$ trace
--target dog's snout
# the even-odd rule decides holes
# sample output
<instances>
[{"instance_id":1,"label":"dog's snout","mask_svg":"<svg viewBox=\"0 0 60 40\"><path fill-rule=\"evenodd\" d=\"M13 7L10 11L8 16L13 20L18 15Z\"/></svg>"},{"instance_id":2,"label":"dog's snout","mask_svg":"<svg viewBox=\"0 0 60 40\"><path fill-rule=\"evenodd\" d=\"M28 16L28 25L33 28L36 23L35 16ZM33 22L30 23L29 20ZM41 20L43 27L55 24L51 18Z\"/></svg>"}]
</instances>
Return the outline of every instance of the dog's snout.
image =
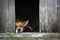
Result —
<instances>
[{"instance_id":1,"label":"dog's snout","mask_svg":"<svg viewBox=\"0 0 60 40\"><path fill-rule=\"evenodd\" d=\"M21 29L18 29L18 33L20 33Z\"/></svg>"}]
</instances>

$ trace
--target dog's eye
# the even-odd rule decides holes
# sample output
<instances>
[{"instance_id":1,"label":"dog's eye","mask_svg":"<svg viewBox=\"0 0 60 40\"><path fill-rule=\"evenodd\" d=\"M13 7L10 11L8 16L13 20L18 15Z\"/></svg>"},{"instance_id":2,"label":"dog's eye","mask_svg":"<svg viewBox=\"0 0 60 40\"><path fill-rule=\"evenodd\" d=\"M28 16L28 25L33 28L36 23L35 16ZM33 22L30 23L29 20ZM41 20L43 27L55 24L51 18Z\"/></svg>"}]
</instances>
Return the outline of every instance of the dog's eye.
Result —
<instances>
[{"instance_id":1,"label":"dog's eye","mask_svg":"<svg viewBox=\"0 0 60 40\"><path fill-rule=\"evenodd\" d=\"M23 25L20 25L20 27L23 27Z\"/></svg>"}]
</instances>

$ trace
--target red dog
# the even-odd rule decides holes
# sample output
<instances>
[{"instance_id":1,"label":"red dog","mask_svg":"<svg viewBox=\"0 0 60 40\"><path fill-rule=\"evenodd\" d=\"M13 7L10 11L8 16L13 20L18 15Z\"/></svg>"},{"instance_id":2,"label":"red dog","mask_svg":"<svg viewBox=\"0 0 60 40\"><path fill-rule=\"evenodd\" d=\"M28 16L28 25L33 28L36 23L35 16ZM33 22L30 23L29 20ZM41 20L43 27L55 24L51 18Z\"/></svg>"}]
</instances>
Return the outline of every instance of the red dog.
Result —
<instances>
[{"instance_id":1,"label":"red dog","mask_svg":"<svg viewBox=\"0 0 60 40\"><path fill-rule=\"evenodd\" d=\"M22 21L18 19L16 19L15 23L16 29L16 33L22 32L24 27L29 23L29 20L23 21Z\"/></svg>"}]
</instances>

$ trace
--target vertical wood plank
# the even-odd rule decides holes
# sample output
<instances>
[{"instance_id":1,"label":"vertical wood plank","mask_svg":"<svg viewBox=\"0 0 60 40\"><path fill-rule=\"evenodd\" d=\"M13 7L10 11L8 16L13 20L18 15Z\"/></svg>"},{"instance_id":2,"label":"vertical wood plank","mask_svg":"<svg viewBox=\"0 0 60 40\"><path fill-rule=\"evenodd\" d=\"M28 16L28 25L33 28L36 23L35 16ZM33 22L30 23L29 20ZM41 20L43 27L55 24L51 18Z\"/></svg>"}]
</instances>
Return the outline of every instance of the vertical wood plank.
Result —
<instances>
[{"instance_id":1,"label":"vertical wood plank","mask_svg":"<svg viewBox=\"0 0 60 40\"><path fill-rule=\"evenodd\" d=\"M6 28L8 23L7 17L9 16L7 16L8 12L8 0L0 0L0 32L6 32Z\"/></svg>"},{"instance_id":2,"label":"vertical wood plank","mask_svg":"<svg viewBox=\"0 0 60 40\"><path fill-rule=\"evenodd\" d=\"M8 0L8 32L15 32L15 0Z\"/></svg>"},{"instance_id":3,"label":"vertical wood plank","mask_svg":"<svg viewBox=\"0 0 60 40\"><path fill-rule=\"evenodd\" d=\"M39 10L40 8L39 12L40 16L40 32L52 32L54 27L55 28L56 28L57 18L57 9L56 4L57 6L57 0L40 0L39 8L40 6Z\"/></svg>"}]
</instances>

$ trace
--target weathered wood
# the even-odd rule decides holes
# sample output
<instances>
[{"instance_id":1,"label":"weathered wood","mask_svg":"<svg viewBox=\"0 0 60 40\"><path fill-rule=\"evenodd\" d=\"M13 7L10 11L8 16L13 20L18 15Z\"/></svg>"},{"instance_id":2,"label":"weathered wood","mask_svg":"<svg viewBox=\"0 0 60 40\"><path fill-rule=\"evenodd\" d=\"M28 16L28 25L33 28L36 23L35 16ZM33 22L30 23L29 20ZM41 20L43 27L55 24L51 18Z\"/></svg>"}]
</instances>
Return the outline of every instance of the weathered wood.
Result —
<instances>
[{"instance_id":1,"label":"weathered wood","mask_svg":"<svg viewBox=\"0 0 60 40\"><path fill-rule=\"evenodd\" d=\"M57 0L57 24L56 28L59 33L60 33L60 0Z\"/></svg>"},{"instance_id":2,"label":"weathered wood","mask_svg":"<svg viewBox=\"0 0 60 40\"><path fill-rule=\"evenodd\" d=\"M39 4L40 9L39 7L40 11L39 9L40 19L40 32L56 32L56 28L57 20L57 0L40 0L40 6Z\"/></svg>"},{"instance_id":3,"label":"weathered wood","mask_svg":"<svg viewBox=\"0 0 60 40\"><path fill-rule=\"evenodd\" d=\"M17 34L15 33L0 33L0 40L60 40L60 33L26 33L28 34L24 33ZM27 35L28 35L28 36L27 37Z\"/></svg>"},{"instance_id":4,"label":"weathered wood","mask_svg":"<svg viewBox=\"0 0 60 40\"><path fill-rule=\"evenodd\" d=\"M15 24L14 26L15 18L15 5L13 4L15 4L14 0L0 0L0 32L4 32L2 33L7 32L11 32L15 31Z\"/></svg>"},{"instance_id":5,"label":"weathered wood","mask_svg":"<svg viewBox=\"0 0 60 40\"><path fill-rule=\"evenodd\" d=\"M8 0L8 24L7 31L10 32L15 32L15 0Z\"/></svg>"},{"instance_id":6,"label":"weathered wood","mask_svg":"<svg viewBox=\"0 0 60 40\"><path fill-rule=\"evenodd\" d=\"M6 32L6 28L8 23L7 16L8 18L7 14L8 16L8 0L0 0L0 32Z\"/></svg>"}]
</instances>

